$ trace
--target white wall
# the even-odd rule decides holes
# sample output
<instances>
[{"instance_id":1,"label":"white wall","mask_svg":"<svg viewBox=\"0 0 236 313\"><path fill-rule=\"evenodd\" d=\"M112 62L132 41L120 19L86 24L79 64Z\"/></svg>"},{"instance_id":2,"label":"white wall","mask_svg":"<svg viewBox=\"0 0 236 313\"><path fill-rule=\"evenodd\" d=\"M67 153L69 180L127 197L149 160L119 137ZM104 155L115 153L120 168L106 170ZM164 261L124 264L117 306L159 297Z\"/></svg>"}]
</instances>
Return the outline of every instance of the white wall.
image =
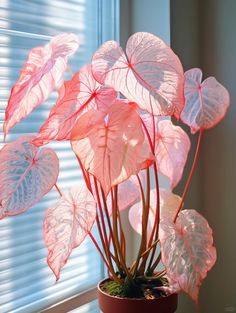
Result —
<instances>
[{"instance_id":1,"label":"white wall","mask_svg":"<svg viewBox=\"0 0 236 313\"><path fill-rule=\"evenodd\" d=\"M171 45L176 54L180 57L182 63L185 70L194 67L200 67L200 57L199 53L200 49L200 24L201 22L199 18L200 9L199 0L171 0L170 4L171 26ZM201 212L203 207L202 180L202 167L201 160L199 160L194 176L192 180L188 194L185 201L185 206L188 208L193 208ZM191 149L187 165L182 179L176 191L180 196L183 190L185 182L191 166L191 160L193 160L197 140L197 136L190 136L188 127L182 126L188 133L191 139ZM181 294L179 297L178 313L191 313L195 312L194 303L185 294ZM216 312L210 311L206 313L218 313Z\"/></svg>"},{"instance_id":2,"label":"white wall","mask_svg":"<svg viewBox=\"0 0 236 313\"><path fill-rule=\"evenodd\" d=\"M166 43L170 43L170 1L168 0L120 0L121 4L121 42L124 47L126 42L126 41L130 35L135 32L142 31L150 32L162 38Z\"/></svg>"},{"instance_id":3,"label":"white wall","mask_svg":"<svg viewBox=\"0 0 236 313\"><path fill-rule=\"evenodd\" d=\"M172 46L178 53L186 68L200 66L206 76L214 76L229 89L231 97L231 107L225 119L214 129L205 132L201 154L200 167L200 173L198 177L198 183L191 190L194 197L186 202L196 206L208 220L214 232L215 243L218 253L218 261L203 284L200 294L201 313L209 313L236 312L236 247L235 243L236 233L236 205L235 201L236 187L236 167L235 163L236 157L236 109L235 105L236 95L235 81L236 59L236 38L235 34L236 26L236 0L171 0ZM183 298L178 312L185 313L195 312L192 305L187 299ZM196 196L199 196L201 200L198 208Z\"/></svg>"},{"instance_id":4,"label":"white wall","mask_svg":"<svg viewBox=\"0 0 236 313\"><path fill-rule=\"evenodd\" d=\"M170 43L170 22L169 24L170 19L169 0L145 0L147 1L139 0L132 0L132 5L131 16L132 14L131 31L133 33L139 31L145 31L150 32L158 36L163 39L166 43Z\"/></svg>"},{"instance_id":5,"label":"white wall","mask_svg":"<svg viewBox=\"0 0 236 313\"><path fill-rule=\"evenodd\" d=\"M235 199L236 191L236 108L236 81L235 77L236 69L236 0L208 0L203 3L201 8L203 25L202 30L202 65L207 75L214 75L228 88L231 98L231 106L225 120L213 130L208 132L205 137L202 156L203 166L202 170L204 174L203 187L203 211L205 215L210 222L215 232L215 240L218 251L218 261L213 271L204 285L201 298L203 305L203 313L214 312L218 313L225 312L236 312L236 245L235 241L236 235L236 203ZM209 301L209 297L214 298L214 301Z\"/></svg>"}]
</instances>

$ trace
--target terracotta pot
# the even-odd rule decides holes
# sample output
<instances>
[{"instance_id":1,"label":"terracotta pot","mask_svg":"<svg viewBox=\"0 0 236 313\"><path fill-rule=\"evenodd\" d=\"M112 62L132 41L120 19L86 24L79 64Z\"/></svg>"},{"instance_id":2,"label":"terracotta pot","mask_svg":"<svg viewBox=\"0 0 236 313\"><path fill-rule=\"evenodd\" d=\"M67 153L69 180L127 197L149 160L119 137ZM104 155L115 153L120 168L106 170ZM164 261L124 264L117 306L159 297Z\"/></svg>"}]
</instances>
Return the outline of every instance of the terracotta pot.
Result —
<instances>
[{"instance_id":1,"label":"terracotta pot","mask_svg":"<svg viewBox=\"0 0 236 313\"><path fill-rule=\"evenodd\" d=\"M100 285L108 280L104 280L98 284L97 288L98 290L98 294L99 306L102 313L173 313L176 311L177 307L178 298L177 294L175 294L157 299L150 300L144 299L136 299L122 298L111 296L107 294L101 290Z\"/></svg>"}]
</instances>

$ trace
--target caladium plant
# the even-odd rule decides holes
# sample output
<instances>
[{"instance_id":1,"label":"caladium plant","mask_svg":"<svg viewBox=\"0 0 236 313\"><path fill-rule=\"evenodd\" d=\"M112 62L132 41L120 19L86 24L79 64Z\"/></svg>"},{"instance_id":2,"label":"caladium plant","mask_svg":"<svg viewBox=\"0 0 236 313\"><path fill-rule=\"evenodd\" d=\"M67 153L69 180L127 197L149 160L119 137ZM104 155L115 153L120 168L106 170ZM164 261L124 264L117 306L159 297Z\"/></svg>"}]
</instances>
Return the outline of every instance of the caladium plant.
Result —
<instances>
[{"instance_id":1,"label":"caladium plant","mask_svg":"<svg viewBox=\"0 0 236 313\"><path fill-rule=\"evenodd\" d=\"M66 263L73 249L78 247L88 234L101 255L107 268L109 277L121 286L133 281L132 287L139 281L151 281L166 277L169 284L159 288L168 292L186 292L197 303L200 284L216 261L216 250L213 244L212 231L205 218L196 211L185 208L184 202L197 161L203 132L217 124L225 115L229 105L229 93L213 76L202 81L202 71L196 68L184 72L179 58L161 39L151 34L143 32L132 35L127 42L126 53L115 40L104 43L93 55L91 63L78 70L69 81L63 81L63 73L69 69L68 59L79 47L78 38L73 34L62 34L55 37L45 46L32 49L16 83L12 89L5 112L4 133L5 137L11 128L49 97L54 88L58 93L58 99L38 133L33 136L24 136L6 144L0 151L0 218L19 214L29 209L55 186L60 196L58 203L52 205L46 212L43 231L45 244L48 249L48 264L58 280L62 268ZM53 140L70 140L85 182L63 193L58 186L59 161L53 149L42 147ZM129 210L129 220L132 227L141 235L140 246L133 264L126 264L126 242L121 215L123 210ZM182 196L172 193L181 179L190 148L190 139L186 132L178 125L179 119L190 127L192 133L199 133L195 156ZM159 188L159 173L169 178L170 190ZM95 223L100 237L99 241L93 236L91 231ZM161 261L165 269L161 272L156 269Z\"/></svg>"}]
</instances>

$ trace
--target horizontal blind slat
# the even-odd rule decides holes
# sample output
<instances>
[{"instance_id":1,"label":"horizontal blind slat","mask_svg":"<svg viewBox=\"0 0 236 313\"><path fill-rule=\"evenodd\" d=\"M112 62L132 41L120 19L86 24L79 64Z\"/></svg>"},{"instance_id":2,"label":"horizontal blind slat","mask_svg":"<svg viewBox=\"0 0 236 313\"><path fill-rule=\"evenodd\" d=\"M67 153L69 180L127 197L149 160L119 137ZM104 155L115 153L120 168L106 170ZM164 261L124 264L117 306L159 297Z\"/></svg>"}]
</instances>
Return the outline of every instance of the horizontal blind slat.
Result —
<instances>
[{"instance_id":1,"label":"horizontal blind slat","mask_svg":"<svg viewBox=\"0 0 236 313\"><path fill-rule=\"evenodd\" d=\"M32 273L32 275L26 275L27 273L25 271L23 276L14 280L14 287L15 291L10 291L6 289L12 287L12 282L10 281L4 283L0 286L0 290L2 294L0 298L0 303L7 303L9 299L17 299L23 297L28 294L32 292L32 290L36 290L40 289L41 282L38 278L37 273ZM90 274L88 271L88 267L86 264L86 256L83 257L85 258L81 258L80 262L77 262L77 267L74 260L74 265L69 267L63 274L63 284L61 284L62 288L65 282L69 280L75 279L75 272L79 277L86 274L89 279ZM41 270L41 272L44 276L44 281L47 287L55 285L55 278L52 279L49 274L48 276L49 272L44 263L44 267ZM100 265L99 261L94 259L91 261L91 265L95 268ZM95 277L100 277L96 270L95 272L94 270L92 279L87 280L91 282ZM84 281L81 283L81 288L83 288ZM79 270L76 269L79 265Z\"/></svg>"},{"instance_id":2,"label":"horizontal blind slat","mask_svg":"<svg viewBox=\"0 0 236 313\"><path fill-rule=\"evenodd\" d=\"M32 270L37 267L43 269L43 270L48 269L47 265L45 268L47 253L44 246L43 248L36 250L34 254L30 255L24 254L17 258L14 255L14 261L11 259L6 259L0 262L0 266L1 270L0 275L1 283L5 282L9 279L13 277L18 277L23 274L25 269L28 270L27 265L32 266ZM94 251L93 247L91 246L90 242L86 241L81 247L77 249L73 252L67 265L64 269L63 273L67 272L75 263L78 258L78 262L83 259L93 256L94 257L98 255ZM50 277L55 278L51 274ZM9 264L12 266L9 268ZM100 261L99 257L97 260Z\"/></svg>"},{"instance_id":3,"label":"horizontal blind slat","mask_svg":"<svg viewBox=\"0 0 236 313\"><path fill-rule=\"evenodd\" d=\"M24 297L14 300L14 308L11 301L9 301L3 305L1 307L2 312L20 313L22 312L27 313L38 312L38 307L41 310L51 305L69 297L74 294L90 288L94 285L99 278L99 276L96 276L89 280L90 275L87 273L82 274L84 275L80 275L80 279L84 282L82 286L78 286L78 277L74 277L73 279L63 282L63 286L56 285L54 284L53 286L44 288L41 290L35 293L32 292Z\"/></svg>"}]
</instances>

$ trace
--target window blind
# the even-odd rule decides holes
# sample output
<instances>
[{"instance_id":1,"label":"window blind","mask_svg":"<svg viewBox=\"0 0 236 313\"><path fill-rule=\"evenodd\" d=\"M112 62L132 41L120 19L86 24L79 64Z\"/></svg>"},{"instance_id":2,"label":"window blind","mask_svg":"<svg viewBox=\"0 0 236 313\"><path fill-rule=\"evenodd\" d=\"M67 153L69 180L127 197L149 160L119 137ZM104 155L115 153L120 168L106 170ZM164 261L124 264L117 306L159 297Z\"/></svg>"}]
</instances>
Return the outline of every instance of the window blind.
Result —
<instances>
[{"instance_id":1,"label":"window blind","mask_svg":"<svg viewBox=\"0 0 236 313\"><path fill-rule=\"evenodd\" d=\"M39 312L48 307L94 286L103 276L103 266L99 256L91 242L87 240L77 249L73 252L68 262L63 269L59 282L55 283L55 277L48 267L46 262L47 252L43 242L42 229L45 210L56 203L59 198L57 191L53 190L28 212L21 215L6 218L0 221L0 312L23 313ZM102 42L109 39L114 39L118 34L117 22L119 0L113 0L16 0L0 0L0 145L3 146L3 137L2 128L5 110L11 87L18 78L20 69L23 65L31 48L36 46L45 45L51 37L62 32L73 32L79 36L80 46L78 53L70 59L70 67L75 72L84 64L90 62L91 55ZM60 174L58 184L61 190L65 191L79 182L82 176L68 142L63 141L49 144L57 153L60 160ZM37 132L56 100L56 92L54 92L49 99L42 104L28 117L11 130L7 138L7 142L14 140L24 134L29 134ZM83 306L75 311L78 313L96 312L95 303ZM65 73L65 79L70 79L70 73Z\"/></svg>"}]
</instances>

